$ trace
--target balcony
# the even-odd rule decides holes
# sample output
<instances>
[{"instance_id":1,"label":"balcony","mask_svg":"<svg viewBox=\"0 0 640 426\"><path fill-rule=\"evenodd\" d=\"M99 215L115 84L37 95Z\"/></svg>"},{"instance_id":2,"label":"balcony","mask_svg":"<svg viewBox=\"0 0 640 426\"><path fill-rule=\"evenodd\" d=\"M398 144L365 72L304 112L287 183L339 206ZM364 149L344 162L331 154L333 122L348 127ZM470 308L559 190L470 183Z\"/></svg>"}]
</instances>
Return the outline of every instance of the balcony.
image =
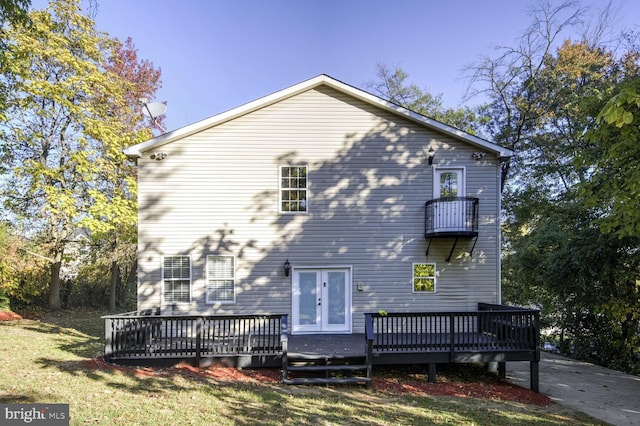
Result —
<instances>
[{"instance_id":1,"label":"balcony","mask_svg":"<svg viewBox=\"0 0 640 426\"><path fill-rule=\"evenodd\" d=\"M479 199L474 197L445 197L427 201L425 208L425 238L430 241L427 250L428 254L432 239L437 238L451 238L455 239L451 252L446 260L450 261L454 249L459 239L474 239L474 243L469 254L472 254L478 234L478 223Z\"/></svg>"}]
</instances>

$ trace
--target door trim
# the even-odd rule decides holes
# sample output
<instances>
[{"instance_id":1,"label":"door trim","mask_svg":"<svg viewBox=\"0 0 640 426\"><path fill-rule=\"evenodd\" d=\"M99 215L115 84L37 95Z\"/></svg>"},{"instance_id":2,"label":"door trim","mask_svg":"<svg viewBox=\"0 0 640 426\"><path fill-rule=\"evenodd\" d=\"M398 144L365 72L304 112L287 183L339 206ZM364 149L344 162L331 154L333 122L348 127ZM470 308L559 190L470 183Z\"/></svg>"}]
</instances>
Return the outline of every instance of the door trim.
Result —
<instances>
[{"instance_id":1,"label":"door trim","mask_svg":"<svg viewBox=\"0 0 640 426\"><path fill-rule=\"evenodd\" d=\"M458 167L440 167L434 168L433 183L433 199L440 199L444 198L441 193L440 176L447 173L456 174L457 178L456 187L457 191L456 195L450 195L450 197L455 197L455 199L450 201L442 201L434 205L433 224L434 232L457 232L465 230L465 204L458 200L466 196L466 170L463 165Z\"/></svg>"},{"instance_id":2,"label":"door trim","mask_svg":"<svg viewBox=\"0 0 640 426\"><path fill-rule=\"evenodd\" d=\"M346 265L337 265L307 266L303 265L292 268L291 293L291 334L352 334L352 324L353 308L352 304L353 296L353 270L352 266ZM346 272L345 293L345 319L346 325L342 328L333 328L323 329L324 320L321 316L319 328L316 330L305 329L296 323L297 313L295 313L296 305L295 301L296 293L296 289L295 282L297 273L306 271L333 271L338 270Z\"/></svg>"}]
</instances>

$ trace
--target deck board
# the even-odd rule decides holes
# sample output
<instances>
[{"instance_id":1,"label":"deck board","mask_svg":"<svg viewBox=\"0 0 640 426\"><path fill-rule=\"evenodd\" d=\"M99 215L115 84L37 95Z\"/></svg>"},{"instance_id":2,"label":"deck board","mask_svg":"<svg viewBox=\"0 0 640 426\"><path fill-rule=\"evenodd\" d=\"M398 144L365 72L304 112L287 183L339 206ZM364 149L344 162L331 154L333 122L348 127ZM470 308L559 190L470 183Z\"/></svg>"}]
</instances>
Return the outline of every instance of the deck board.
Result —
<instances>
[{"instance_id":1,"label":"deck board","mask_svg":"<svg viewBox=\"0 0 640 426\"><path fill-rule=\"evenodd\" d=\"M364 357L366 354L366 343L364 334L307 334L305 335L290 335L288 343L289 347L288 352L289 356L302 358L307 357L325 357L334 358L357 357Z\"/></svg>"}]
</instances>

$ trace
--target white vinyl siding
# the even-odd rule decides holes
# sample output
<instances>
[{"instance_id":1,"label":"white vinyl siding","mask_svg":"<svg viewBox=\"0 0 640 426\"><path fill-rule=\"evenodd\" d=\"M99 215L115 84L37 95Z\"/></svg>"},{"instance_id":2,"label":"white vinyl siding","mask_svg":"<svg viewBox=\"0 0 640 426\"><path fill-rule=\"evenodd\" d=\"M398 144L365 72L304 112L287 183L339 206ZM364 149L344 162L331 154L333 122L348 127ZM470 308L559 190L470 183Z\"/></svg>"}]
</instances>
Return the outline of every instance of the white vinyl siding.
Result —
<instances>
[{"instance_id":1,"label":"white vinyl siding","mask_svg":"<svg viewBox=\"0 0 640 426\"><path fill-rule=\"evenodd\" d=\"M308 203L308 175L306 166L280 166L280 213L303 213L307 211Z\"/></svg>"},{"instance_id":2,"label":"white vinyl siding","mask_svg":"<svg viewBox=\"0 0 640 426\"><path fill-rule=\"evenodd\" d=\"M478 302L498 303L499 237L498 233L499 161L491 154L476 162L471 156L479 148L375 107L331 88L321 86L161 147L167 156L163 161L150 160L146 152L139 160L139 248L139 308L159 306L159 285L158 256L167 253L179 253L188 248L193 260L192 301L189 312L220 315L264 313L291 314L292 278L284 275L283 264L288 258L293 270L301 265L320 268L329 265L351 265L353 270L352 315L354 332L363 332L364 312L395 312L475 310ZM425 258L427 243L424 237L425 202L433 198L434 168L465 168L466 195L479 198L479 236L472 256L467 255L474 241L460 238L448 264L444 261L452 250L453 239L434 239ZM235 255L235 303L207 303L206 256L210 254ZM309 205L305 214L281 214L280 209L280 166L307 166ZM411 289L413 263L437 263L437 293L414 293ZM430 146L436 147L433 167L424 162L424 152Z\"/></svg>"},{"instance_id":3,"label":"white vinyl siding","mask_svg":"<svg viewBox=\"0 0 640 426\"><path fill-rule=\"evenodd\" d=\"M206 286L206 299L207 303L217 303L215 302L231 303L235 301L235 258L232 256L217 256L207 255L206 275L207 279Z\"/></svg>"},{"instance_id":4,"label":"white vinyl siding","mask_svg":"<svg viewBox=\"0 0 640 426\"><path fill-rule=\"evenodd\" d=\"M189 303L191 290L191 260L189 256L165 256L163 260L163 266L162 270L163 278L163 299L165 303Z\"/></svg>"}]
</instances>

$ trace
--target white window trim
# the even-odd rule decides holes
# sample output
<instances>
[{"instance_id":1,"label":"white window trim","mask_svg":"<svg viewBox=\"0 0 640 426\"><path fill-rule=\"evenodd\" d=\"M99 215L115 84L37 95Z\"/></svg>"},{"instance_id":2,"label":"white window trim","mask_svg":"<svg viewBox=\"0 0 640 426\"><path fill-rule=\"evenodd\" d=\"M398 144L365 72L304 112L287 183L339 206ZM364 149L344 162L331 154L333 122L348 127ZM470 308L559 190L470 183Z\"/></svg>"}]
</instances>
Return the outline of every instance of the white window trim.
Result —
<instances>
[{"instance_id":1,"label":"white window trim","mask_svg":"<svg viewBox=\"0 0 640 426\"><path fill-rule=\"evenodd\" d=\"M437 293L437 266L435 262L412 262L411 279L411 289L413 294L433 294ZM414 273L415 269L415 265L433 265L434 271L433 279L434 281L434 287L433 291L415 291L415 277ZM425 278L430 278L429 276Z\"/></svg>"},{"instance_id":2,"label":"white window trim","mask_svg":"<svg viewBox=\"0 0 640 426\"><path fill-rule=\"evenodd\" d=\"M236 278L237 261L236 256L232 255L224 255L208 254L206 257L206 262L204 270L205 276L205 304L209 305L218 304L232 304L236 303L237 291L237 276ZM213 301L209 299L209 283L208 278L209 258L211 257L229 257L233 258L233 300L213 300Z\"/></svg>"},{"instance_id":3,"label":"white window trim","mask_svg":"<svg viewBox=\"0 0 640 426\"><path fill-rule=\"evenodd\" d=\"M294 214L292 215L309 214L309 199L310 194L309 187L310 183L309 176L309 166L305 164L291 164L287 165L280 165L278 169L278 212L281 214ZM282 194L283 190L282 185L282 172L283 168L293 168L296 167L302 167L306 168L306 207L305 211L282 211Z\"/></svg>"},{"instance_id":4,"label":"white window trim","mask_svg":"<svg viewBox=\"0 0 640 426\"><path fill-rule=\"evenodd\" d=\"M184 305L192 303L193 272L193 264L192 260L191 255L167 255L161 257L161 296L162 304L167 305L180 304ZM189 260L189 302L181 301L165 301L165 285L164 270L165 258L170 258L173 257L187 257Z\"/></svg>"}]
</instances>

